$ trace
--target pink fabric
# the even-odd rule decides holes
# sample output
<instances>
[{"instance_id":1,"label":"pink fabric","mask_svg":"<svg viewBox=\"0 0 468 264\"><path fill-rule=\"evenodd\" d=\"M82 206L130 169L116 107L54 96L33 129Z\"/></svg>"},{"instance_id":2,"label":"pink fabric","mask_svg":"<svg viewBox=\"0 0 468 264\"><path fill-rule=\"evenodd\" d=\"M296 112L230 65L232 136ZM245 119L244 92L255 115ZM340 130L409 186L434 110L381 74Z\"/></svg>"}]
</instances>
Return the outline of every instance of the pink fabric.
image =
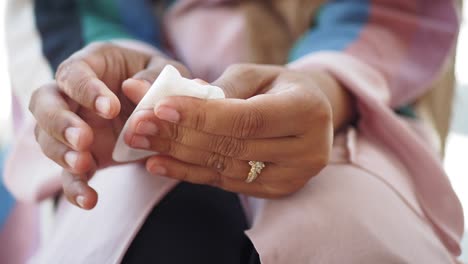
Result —
<instances>
[{"instance_id":1,"label":"pink fabric","mask_svg":"<svg viewBox=\"0 0 468 264\"><path fill-rule=\"evenodd\" d=\"M312 180L300 191L288 198L274 201L256 199L259 204L253 227L247 233L260 253L262 263L457 263L455 257L449 253L428 224L427 219L419 206L409 172L385 146L358 133L353 129L338 136L335 141L330 165Z\"/></svg>"},{"instance_id":2,"label":"pink fabric","mask_svg":"<svg viewBox=\"0 0 468 264\"><path fill-rule=\"evenodd\" d=\"M287 198L279 200L265 200L246 197L253 214L253 226L247 232L260 254L263 263L374 263L384 259L392 263L456 263L455 257L447 251L437 235L432 229L416 197L415 188L408 170L389 149L380 143L360 134L353 128L335 138L330 166L315 177L299 192ZM98 206L92 211L82 211L62 199L55 220L56 224L50 241L46 242L30 263L115 263L119 262L145 218L152 208L177 182L166 178L150 176L140 165L126 165L101 171L90 182L100 195Z\"/></svg>"},{"instance_id":3,"label":"pink fabric","mask_svg":"<svg viewBox=\"0 0 468 264\"><path fill-rule=\"evenodd\" d=\"M454 48L459 28L460 21L455 8L455 1L439 0L414 0L410 1L400 0L389 1L385 0L371 0L370 3L369 18L359 36L344 52L374 67L383 75L392 91L389 103L390 107L397 107L411 103L425 92L443 68L448 56Z\"/></svg>"},{"instance_id":4,"label":"pink fabric","mask_svg":"<svg viewBox=\"0 0 468 264\"><path fill-rule=\"evenodd\" d=\"M382 261L396 263L453 263L460 251L459 243L463 229L462 210L438 159L425 141L405 122L394 114L390 106L408 100L425 91L426 87L418 85L417 91L409 95L388 78L388 72L372 64L365 55L351 51L352 55L336 52L311 54L288 66L301 71L317 68L326 69L344 84L357 98L360 117L359 127L335 137L332 163L295 195L279 200L244 199L248 211L252 213L253 225L248 232L264 263L374 263ZM55 220L56 225L52 236L37 253L32 263L114 263L119 261L152 207L177 183L169 179L150 176L138 165L125 165L98 172L91 182L100 194L98 207L88 213L62 201ZM175 52L194 72L196 76L212 80L229 64L246 60L246 51L239 44L245 41L244 20L238 10L216 5L219 1L193 1L178 3L165 18L165 28ZM20 137L7 167L6 179L8 186L18 197L28 200L40 200L59 190L59 169L42 156L35 142L30 121ZM396 57L388 62L396 65L403 59L398 53L386 50ZM397 47L402 43L383 33L383 38ZM364 31L361 40L365 39L372 31ZM429 75L415 73L421 79ZM199 52L208 48L210 52Z\"/></svg>"},{"instance_id":5,"label":"pink fabric","mask_svg":"<svg viewBox=\"0 0 468 264\"><path fill-rule=\"evenodd\" d=\"M72 205L65 200L61 200L54 222L54 229L51 240L46 242L30 263L119 263L123 255L147 216L164 195L176 185L177 181L161 177L155 177L146 172L144 166L138 165L124 165L103 170L97 173L92 179L90 183L99 193L99 201L95 209L86 212Z\"/></svg>"},{"instance_id":6,"label":"pink fabric","mask_svg":"<svg viewBox=\"0 0 468 264\"><path fill-rule=\"evenodd\" d=\"M4 225L0 231L0 263L11 264L21 264L26 263L29 258L33 255L39 244L40 238L38 224L39 226L39 210L37 204L31 204L22 202L18 202L12 210L12 212L7 219Z\"/></svg>"},{"instance_id":7,"label":"pink fabric","mask_svg":"<svg viewBox=\"0 0 468 264\"><path fill-rule=\"evenodd\" d=\"M61 186L60 176L62 169L44 155L40 154L41 150L35 139L34 132L35 123L31 120L26 120L23 128L18 134L13 148L5 167L5 185L12 193L16 198L23 201L32 202L40 201L53 195L60 190Z\"/></svg>"},{"instance_id":8,"label":"pink fabric","mask_svg":"<svg viewBox=\"0 0 468 264\"><path fill-rule=\"evenodd\" d=\"M384 80L375 70L350 56L339 53L322 53L306 57L294 63L291 67L299 69L307 69L311 67L323 68L329 71L338 79L345 84L358 100L358 107L360 114L359 126L361 133L365 134L370 138L375 138L387 145L392 152L398 155L400 159L408 169L411 178L415 185L415 191L424 210L434 227L440 234L447 248L454 254L460 254L461 250L459 246L464 228L462 209L460 202L453 192L451 185L440 164L440 160L424 140L386 106L388 99L387 95L388 89Z\"/></svg>"},{"instance_id":9,"label":"pink fabric","mask_svg":"<svg viewBox=\"0 0 468 264\"><path fill-rule=\"evenodd\" d=\"M181 1L166 15L165 24L168 41L178 59L186 64L195 77L203 78L208 81L214 81L223 71L229 65L242 61L248 61L247 46L246 20L239 7L227 6L216 6L208 8L200 8L200 6L187 7L188 4ZM199 52L206 49L209 48L209 55L205 52ZM221 23L213 23L213 21L224 21ZM208 44L206 41L193 41L196 40L208 40Z\"/></svg>"}]
</instances>

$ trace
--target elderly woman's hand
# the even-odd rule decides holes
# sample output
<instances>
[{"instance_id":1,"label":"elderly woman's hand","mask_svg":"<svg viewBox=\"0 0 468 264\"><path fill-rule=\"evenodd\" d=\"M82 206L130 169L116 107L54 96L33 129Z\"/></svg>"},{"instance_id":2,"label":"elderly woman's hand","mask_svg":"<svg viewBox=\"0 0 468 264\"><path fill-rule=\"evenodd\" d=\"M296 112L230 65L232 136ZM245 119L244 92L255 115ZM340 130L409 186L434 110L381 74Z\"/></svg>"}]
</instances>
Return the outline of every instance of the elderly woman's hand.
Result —
<instances>
[{"instance_id":1,"label":"elderly woman's hand","mask_svg":"<svg viewBox=\"0 0 468 264\"><path fill-rule=\"evenodd\" d=\"M99 43L90 45L79 51L63 62L57 70L55 82L42 86L35 91L30 102L30 110L38 122L35 130L36 138L41 147L44 154L64 168L63 177L63 185L64 193L71 202L87 210L95 206L97 199L97 194L92 188L88 186L87 181L96 170L114 164L111 156L114 145L123 126L139 101L162 69L167 64L171 64L178 68L184 75L189 76L188 71L179 63L167 59L156 52L124 48L116 44L106 43Z\"/></svg>"},{"instance_id":2,"label":"elderly woman's hand","mask_svg":"<svg viewBox=\"0 0 468 264\"><path fill-rule=\"evenodd\" d=\"M235 65L227 70L214 84L224 89L228 99L222 100L205 100L188 97L171 97L164 100L154 111L142 111L132 118L130 127L125 136L126 143L132 147L157 151L163 154L149 158L146 164L147 168L152 174L165 176L195 183L212 185L227 190L262 197L280 197L294 192L304 186L308 180L327 165L332 145L334 128L346 122L351 115L349 97L341 88L336 81L325 73L319 71L306 73L296 72L284 67L252 65ZM256 180L251 183L245 182L251 167L248 161L263 161L266 166Z\"/></svg>"}]
</instances>

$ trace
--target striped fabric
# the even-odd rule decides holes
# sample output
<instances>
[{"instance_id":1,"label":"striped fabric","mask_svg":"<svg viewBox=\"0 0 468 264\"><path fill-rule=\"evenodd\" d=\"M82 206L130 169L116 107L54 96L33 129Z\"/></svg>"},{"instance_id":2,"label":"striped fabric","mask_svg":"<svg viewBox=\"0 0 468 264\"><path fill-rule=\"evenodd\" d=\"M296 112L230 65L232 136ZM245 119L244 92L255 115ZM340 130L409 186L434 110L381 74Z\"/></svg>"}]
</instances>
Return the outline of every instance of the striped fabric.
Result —
<instances>
[{"instance_id":1,"label":"striped fabric","mask_svg":"<svg viewBox=\"0 0 468 264\"><path fill-rule=\"evenodd\" d=\"M415 113L408 104L421 95L420 89L411 88L415 86L428 85L427 79L435 75L452 44L450 36L453 32L428 28L426 24L418 28L412 27L414 20L419 18L409 15L417 12L420 18L438 20L447 18L447 28L457 22L456 17L450 17L451 5L435 3L428 8L425 0L421 0L412 4L389 4L381 0L334 0L324 4L310 29L295 45L290 54L289 60L293 61L305 55L324 50L344 51L363 59L367 59L369 63L381 69L386 75L390 83L408 92L410 96L392 103L398 114L414 117ZM130 2L121 0L87 0L71 1L49 0L35 0L34 7L37 27L41 35L43 51L54 71L60 62L85 45L95 41L128 38L137 39L164 50L164 42L161 30L161 18L155 15L159 9L164 11L177 1L162 1L163 5L152 3L157 1L139 0ZM375 44L379 44L381 35L396 33L405 36L418 36L410 41L398 39L396 45L402 45L401 49L388 51L378 45L370 47L368 39L360 37L367 32L372 32L384 28L387 32L376 34ZM392 9L397 5L408 13L407 21L392 21ZM435 31L443 41L427 45L428 34L433 34ZM415 67L422 73L416 78L412 77ZM435 54L432 56L423 56L426 54ZM426 47L421 50L416 47Z\"/></svg>"},{"instance_id":2,"label":"striped fabric","mask_svg":"<svg viewBox=\"0 0 468 264\"><path fill-rule=\"evenodd\" d=\"M289 61L294 61L308 54L326 50L343 51L357 57L378 68L384 73L392 87L397 87L409 94L403 98L392 98L392 107L399 108L398 113L410 116L415 115L408 106L421 94L421 90L414 87L427 85L437 73L452 45L456 33L451 29L458 24L458 19L453 12L453 5L445 0L435 1L429 5L426 0L391 3L385 0L333 0L325 3L312 21L315 21L308 32L296 43L290 53ZM164 10L171 7L175 1L161 1L162 4L153 3L159 1L141 0L129 1L117 0L81 0L77 1L45 0L35 0L34 8L36 24L41 36L43 51L54 71L59 63L84 45L95 41L128 38L144 41L164 51L164 41L161 29L161 18L156 15L158 10ZM399 22L393 18L403 12L405 14ZM433 25L422 21L434 22ZM429 39L432 45L427 45ZM387 39L390 43L384 43Z\"/></svg>"},{"instance_id":3,"label":"striped fabric","mask_svg":"<svg viewBox=\"0 0 468 264\"><path fill-rule=\"evenodd\" d=\"M315 19L315 22L311 29L298 41L291 51L289 60L294 61L308 54L325 50L343 51L350 45L358 39L362 30L369 21L370 4L369 0L361 1L333 1L322 6Z\"/></svg>"},{"instance_id":4,"label":"striped fabric","mask_svg":"<svg viewBox=\"0 0 468 264\"><path fill-rule=\"evenodd\" d=\"M297 42L290 55L290 61L296 60L308 54L324 50L343 51L377 68L384 74L392 89L399 89L395 94L405 94L397 98L393 97L390 103L392 107L397 108L397 113L410 117L416 116L409 104L422 94L437 74L446 59L447 53L451 51L457 34L453 29L458 27L458 19L453 7L453 3L443 0L430 2L425 0L411 1L394 1L394 3L384 0L334 0L323 6L316 19L316 24ZM397 20L397 14L404 14Z\"/></svg>"},{"instance_id":5,"label":"striped fabric","mask_svg":"<svg viewBox=\"0 0 468 264\"><path fill-rule=\"evenodd\" d=\"M151 1L143 0L137 0L129 2L122 0L99 0L95 1L91 0L68 1L58 0L34 0L34 9L36 24L41 36L43 51L54 71L62 61L76 51L85 45L97 41L131 38L141 40L154 46L159 47L161 42L161 36L159 19L154 15Z\"/></svg>"}]
</instances>

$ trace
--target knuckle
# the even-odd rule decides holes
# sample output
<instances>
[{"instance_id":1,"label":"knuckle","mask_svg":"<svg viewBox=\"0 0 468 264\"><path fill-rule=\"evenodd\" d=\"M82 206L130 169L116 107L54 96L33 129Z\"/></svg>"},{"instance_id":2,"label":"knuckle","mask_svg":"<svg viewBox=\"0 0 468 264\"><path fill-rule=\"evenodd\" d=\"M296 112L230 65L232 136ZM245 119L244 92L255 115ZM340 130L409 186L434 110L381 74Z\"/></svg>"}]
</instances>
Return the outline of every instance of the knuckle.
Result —
<instances>
[{"instance_id":1,"label":"knuckle","mask_svg":"<svg viewBox=\"0 0 468 264\"><path fill-rule=\"evenodd\" d=\"M329 157L328 153L325 153L318 155L315 160L315 168L320 171L321 170L327 166L329 161Z\"/></svg>"},{"instance_id":2,"label":"knuckle","mask_svg":"<svg viewBox=\"0 0 468 264\"><path fill-rule=\"evenodd\" d=\"M61 89L71 97L76 100L83 103L90 103L90 100L94 99L96 93L92 90L93 86L90 83L88 76L80 74L73 76L74 72L72 69L73 65L82 64L86 62L80 61L75 60L77 59L70 58L59 66L59 69L57 70L56 79Z\"/></svg>"},{"instance_id":3,"label":"knuckle","mask_svg":"<svg viewBox=\"0 0 468 264\"><path fill-rule=\"evenodd\" d=\"M170 139L177 142L182 142L185 134L183 130L183 127L179 126L175 124L170 124L169 129L169 139Z\"/></svg>"},{"instance_id":4,"label":"knuckle","mask_svg":"<svg viewBox=\"0 0 468 264\"><path fill-rule=\"evenodd\" d=\"M325 152L321 154L317 157L316 162L317 162L317 166L320 168L321 168L325 167L328 163L330 158L329 156L330 156L328 152Z\"/></svg>"},{"instance_id":5,"label":"knuckle","mask_svg":"<svg viewBox=\"0 0 468 264\"><path fill-rule=\"evenodd\" d=\"M193 122L194 122L193 127L197 130L203 131L205 130L206 122L206 112L202 110L199 111L195 114Z\"/></svg>"},{"instance_id":6,"label":"knuckle","mask_svg":"<svg viewBox=\"0 0 468 264\"><path fill-rule=\"evenodd\" d=\"M171 155L175 154L175 148L173 143L169 140L163 140L165 141L160 141L158 145L157 143L157 148L158 152L165 154Z\"/></svg>"},{"instance_id":7,"label":"knuckle","mask_svg":"<svg viewBox=\"0 0 468 264\"><path fill-rule=\"evenodd\" d=\"M50 95L55 95L57 91L56 88L55 82L53 82L44 85L38 88L33 91L29 102L28 108L29 110L36 118L37 120L38 116L36 116L44 111L44 109L50 108L51 102L50 97L51 99ZM57 100L54 100L53 103L57 103Z\"/></svg>"},{"instance_id":8,"label":"knuckle","mask_svg":"<svg viewBox=\"0 0 468 264\"><path fill-rule=\"evenodd\" d=\"M46 135L42 133L38 138L38 142L44 155L55 162L56 162L60 165L65 163L63 159L63 155L64 155L66 149L64 145L59 144L51 139Z\"/></svg>"},{"instance_id":9,"label":"knuckle","mask_svg":"<svg viewBox=\"0 0 468 264\"><path fill-rule=\"evenodd\" d=\"M246 154L246 145L244 141L233 137L223 136L221 137L220 137L216 140L210 141L215 145L211 147L213 148L215 152L219 153L223 153L228 156L235 157L240 157Z\"/></svg>"},{"instance_id":10,"label":"knuckle","mask_svg":"<svg viewBox=\"0 0 468 264\"><path fill-rule=\"evenodd\" d=\"M177 178L182 181L186 182L190 179L191 171L189 168L185 167L179 171L179 174Z\"/></svg>"},{"instance_id":11,"label":"knuckle","mask_svg":"<svg viewBox=\"0 0 468 264\"><path fill-rule=\"evenodd\" d=\"M96 96L95 92L92 90L92 86L90 85L89 84L89 80L87 77L83 76L83 77L78 78L74 86L73 91L69 92L74 95L74 99L78 101L78 102L87 106L92 106L93 102L93 101Z\"/></svg>"},{"instance_id":12,"label":"knuckle","mask_svg":"<svg viewBox=\"0 0 468 264\"><path fill-rule=\"evenodd\" d=\"M113 46L114 45L109 42L92 42L86 46L86 48L92 51L100 51L105 50L111 46Z\"/></svg>"},{"instance_id":13,"label":"knuckle","mask_svg":"<svg viewBox=\"0 0 468 264\"><path fill-rule=\"evenodd\" d=\"M328 123L332 122L332 113L330 104L322 103L321 107L318 107L316 111L316 120L320 121L318 122Z\"/></svg>"},{"instance_id":14,"label":"knuckle","mask_svg":"<svg viewBox=\"0 0 468 264\"><path fill-rule=\"evenodd\" d=\"M226 157L215 152L211 152L207 157L204 165L207 167L216 169L219 172L224 172L222 171L226 170Z\"/></svg>"},{"instance_id":15,"label":"knuckle","mask_svg":"<svg viewBox=\"0 0 468 264\"><path fill-rule=\"evenodd\" d=\"M175 157L179 156L180 150L180 145L174 142L170 141L169 141L166 148L167 152L170 156Z\"/></svg>"},{"instance_id":16,"label":"knuckle","mask_svg":"<svg viewBox=\"0 0 468 264\"><path fill-rule=\"evenodd\" d=\"M62 83L62 84L68 79L71 72L72 65L76 62L76 59L72 57L69 58L61 63L57 69L55 77L58 83Z\"/></svg>"},{"instance_id":17,"label":"knuckle","mask_svg":"<svg viewBox=\"0 0 468 264\"><path fill-rule=\"evenodd\" d=\"M265 125L265 121L261 113L255 107L250 111L241 113L236 116L233 121L233 128L232 135L242 138L246 138L254 136L259 133L263 129Z\"/></svg>"},{"instance_id":18,"label":"knuckle","mask_svg":"<svg viewBox=\"0 0 468 264\"><path fill-rule=\"evenodd\" d=\"M48 132L52 132L56 126L61 120L61 113L55 109L53 109L51 110L46 112L46 119L48 120L47 124L46 129Z\"/></svg>"},{"instance_id":19,"label":"knuckle","mask_svg":"<svg viewBox=\"0 0 468 264\"><path fill-rule=\"evenodd\" d=\"M327 123L332 121L332 113L331 106L328 102L324 95L318 97L317 94L309 94L305 93L306 94L302 99L301 104L303 111L303 116L308 119L314 123L318 122L323 123Z\"/></svg>"},{"instance_id":20,"label":"knuckle","mask_svg":"<svg viewBox=\"0 0 468 264\"><path fill-rule=\"evenodd\" d=\"M47 121L42 128L45 130L44 132L53 137L54 137L59 140L63 140L66 127L68 127L71 123L71 122L68 118L67 120L67 116L66 112L54 109L51 110L46 112L45 115L46 116L45 120L47 120Z\"/></svg>"},{"instance_id":21,"label":"knuckle","mask_svg":"<svg viewBox=\"0 0 468 264\"><path fill-rule=\"evenodd\" d=\"M30 112L34 115L36 111L37 101L39 100L40 96L41 93L43 88L42 87L33 91L32 96L31 94L31 99L30 99L28 108Z\"/></svg>"},{"instance_id":22,"label":"knuckle","mask_svg":"<svg viewBox=\"0 0 468 264\"><path fill-rule=\"evenodd\" d=\"M64 149L57 146L55 147L45 147L44 146L43 151L47 157L55 162L60 165L65 164L64 157L63 159L64 153Z\"/></svg>"},{"instance_id":23,"label":"knuckle","mask_svg":"<svg viewBox=\"0 0 468 264\"><path fill-rule=\"evenodd\" d=\"M305 168L310 172L318 172L327 166L329 161L329 153L325 151L322 151L318 154L314 154L307 156L306 157L303 162Z\"/></svg>"}]
</instances>

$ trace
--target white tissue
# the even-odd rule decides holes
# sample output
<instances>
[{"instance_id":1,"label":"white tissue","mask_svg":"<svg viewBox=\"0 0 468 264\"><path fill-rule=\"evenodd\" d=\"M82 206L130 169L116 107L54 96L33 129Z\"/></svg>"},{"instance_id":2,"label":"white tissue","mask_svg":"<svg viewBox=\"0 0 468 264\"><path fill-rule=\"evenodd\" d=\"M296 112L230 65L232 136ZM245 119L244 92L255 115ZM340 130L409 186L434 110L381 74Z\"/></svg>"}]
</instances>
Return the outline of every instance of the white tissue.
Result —
<instances>
[{"instance_id":1,"label":"white tissue","mask_svg":"<svg viewBox=\"0 0 468 264\"><path fill-rule=\"evenodd\" d=\"M137 106L129 119L130 120L135 112L142 110L153 110L163 98L170 96L189 96L204 99L221 99L225 98L223 90L218 87L210 85L204 85L192 80L182 77L175 67L167 65L160 74L157 79ZM128 120L120 134L113 151L113 159L118 162L125 162L138 160L157 154L157 152L135 149L128 146L124 141L124 134L128 126Z\"/></svg>"}]
</instances>

